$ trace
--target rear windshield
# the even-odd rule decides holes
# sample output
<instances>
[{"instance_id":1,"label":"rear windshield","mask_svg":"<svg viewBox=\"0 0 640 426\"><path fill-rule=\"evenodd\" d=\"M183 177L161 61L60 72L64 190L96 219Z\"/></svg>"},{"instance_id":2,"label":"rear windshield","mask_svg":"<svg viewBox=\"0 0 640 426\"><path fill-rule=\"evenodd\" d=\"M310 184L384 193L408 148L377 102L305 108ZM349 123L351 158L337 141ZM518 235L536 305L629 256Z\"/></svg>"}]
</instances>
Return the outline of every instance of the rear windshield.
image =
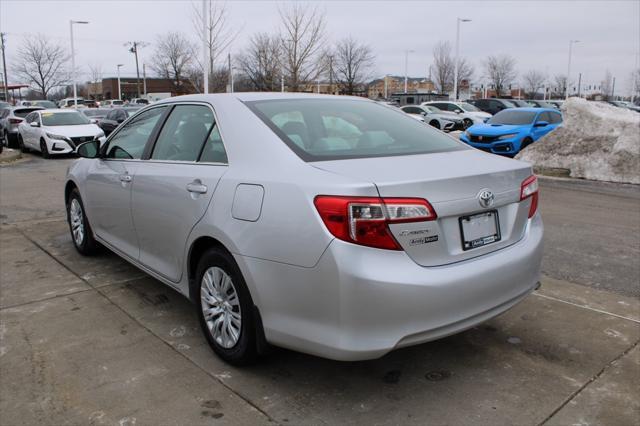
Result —
<instances>
[{"instance_id":1,"label":"rear windshield","mask_svg":"<svg viewBox=\"0 0 640 426\"><path fill-rule=\"evenodd\" d=\"M42 118L42 124L45 126L54 126L77 125L82 125L90 123L89 119L80 112L62 112L58 113L54 112L47 112L41 114Z\"/></svg>"},{"instance_id":2,"label":"rear windshield","mask_svg":"<svg viewBox=\"0 0 640 426\"><path fill-rule=\"evenodd\" d=\"M532 123L537 113L536 112L522 111L515 109L513 110L503 110L492 117L486 122L489 124L517 125L523 125Z\"/></svg>"},{"instance_id":3,"label":"rear windshield","mask_svg":"<svg viewBox=\"0 0 640 426\"><path fill-rule=\"evenodd\" d=\"M374 102L346 99L287 99L245 102L247 106L279 136L296 154L306 161L314 161L387 156L421 154L467 149L462 144L429 126L408 116L400 111Z\"/></svg>"},{"instance_id":4,"label":"rear windshield","mask_svg":"<svg viewBox=\"0 0 640 426\"><path fill-rule=\"evenodd\" d=\"M29 114L34 111L41 109L43 108L25 108L23 109L17 109L13 111L13 115L18 116L16 117L24 118Z\"/></svg>"}]
</instances>

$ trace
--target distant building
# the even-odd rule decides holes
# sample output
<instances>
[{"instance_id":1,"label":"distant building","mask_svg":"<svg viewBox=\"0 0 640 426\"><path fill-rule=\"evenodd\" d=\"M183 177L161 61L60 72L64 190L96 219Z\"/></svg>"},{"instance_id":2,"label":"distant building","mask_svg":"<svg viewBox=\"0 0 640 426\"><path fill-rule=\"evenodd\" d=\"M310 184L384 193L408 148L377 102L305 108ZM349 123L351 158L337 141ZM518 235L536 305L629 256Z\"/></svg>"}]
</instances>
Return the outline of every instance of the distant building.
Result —
<instances>
[{"instance_id":1,"label":"distant building","mask_svg":"<svg viewBox=\"0 0 640 426\"><path fill-rule=\"evenodd\" d=\"M369 83L367 89L367 96L372 99L384 98L386 93L388 98L395 93L404 93L404 77L398 76L386 76L383 78L374 80ZM428 79L411 77L407 79L407 93L436 93L434 83ZM386 83L386 92L385 89L385 81Z\"/></svg>"},{"instance_id":2,"label":"distant building","mask_svg":"<svg viewBox=\"0 0 640 426\"><path fill-rule=\"evenodd\" d=\"M146 77L146 93L171 93L172 96L176 96L197 93L191 82L186 80L180 81L179 85L176 86L174 79L156 78L150 78ZM111 77L103 79L101 84L102 88L102 99L118 99L118 78ZM122 99L130 99L138 96L137 79L128 77L119 79L122 91ZM144 91L144 83L142 77L139 81L139 92L142 97Z\"/></svg>"}]
</instances>

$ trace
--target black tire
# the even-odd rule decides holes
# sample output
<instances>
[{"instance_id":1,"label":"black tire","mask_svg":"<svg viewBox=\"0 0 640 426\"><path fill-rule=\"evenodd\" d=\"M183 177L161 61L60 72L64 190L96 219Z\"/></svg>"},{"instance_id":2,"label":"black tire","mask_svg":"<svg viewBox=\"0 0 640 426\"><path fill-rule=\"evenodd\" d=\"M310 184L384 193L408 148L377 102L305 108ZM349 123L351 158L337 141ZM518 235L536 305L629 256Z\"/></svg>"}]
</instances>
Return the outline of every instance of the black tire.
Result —
<instances>
[{"instance_id":1,"label":"black tire","mask_svg":"<svg viewBox=\"0 0 640 426\"><path fill-rule=\"evenodd\" d=\"M5 140L8 148L17 148L17 138L6 132L5 133Z\"/></svg>"},{"instance_id":2,"label":"black tire","mask_svg":"<svg viewBox=\"0 0 640 426\"><path fill-rule=\"evenodd\" d=\"M85 211L78 189L74 188L71 192L67 204L67 219L72 240L77 251L84 256L89 256L94 255L99 252L100 245L94 238L93 232L87 217ZM75 223L72 223L72 207L76 201L80 208L80 216L82 220L83 232L83 238L76 238L74 231L74 227Z\"/></svg>"},{"instance_id":3,"label":"black tire","mask_svg":"<svg viewBox=\"0 0 640 426\"><path fill-rule=\"evenodd\" d=\"M463 121L464 129L466 129L472 126L474 121L468 118L464 118Z\"/></svg>"},{"instance_id":4,"label":"black tire","mask_svg":"<svg viewBox=\"0 0 640 426\"><path fill-rule=\"evenodd\" d=\"M18 147L21 151L22 153L26 153L30 150L24 145L24 143L23 139L21 135L18 135Z\"/></svg>"},{"instance_id":5,"label":"black tire","mask_svg":"<svg viewBox=\"0 0 640 426\"><path fill-rule=\"evenodd\" d=\"M437 129L440 129L440 125L438 121L434 120L432 120L429 124L433 127Z\"/></svg>"},{"instance_id":6,"label":"black tire","mask_svg":"<svg viewBox=\"0 0 640 426\"><path fill-rule=\"evenodd\" d=\"M246 365L255 362L258 356L257 345L256 321L253 301L240 270L232 256L226 251L220 248L211 248L204 253L199 261L195 276L197 285L196 308L202 330L205 337L215 353L226 362L233 365ZM203 279L206 271L213 267L217 267L226 273L231 279L231 285L239 300L239 311L241 319L240 332L236 343L232 346L227 348L221 345L214 337L205 319L203 311L202 288L206 285Z\"/></svg>"},{"instance_id":7,"label":"black tire","mask_svg":"<svg viewBox=\"0 0 640 426\"><path fill-rule=\"evenodd\" d=\"M50 154L48 150L47 145L45 141L41 139L40 142L40 146L42 158L47 159L51 158L50 157Z\"/></svg>"},{"instance_id":8,"label":"black tire","mask_svg":"<svg viewBox=\"0 0 640 426\"><path fill-rule=\"evenodd\" d=\"M524 139L521 145L520 150L521 151L523 150L533 142L532 139L527 137L527 138Z\"/></svg>"}]
</instances>

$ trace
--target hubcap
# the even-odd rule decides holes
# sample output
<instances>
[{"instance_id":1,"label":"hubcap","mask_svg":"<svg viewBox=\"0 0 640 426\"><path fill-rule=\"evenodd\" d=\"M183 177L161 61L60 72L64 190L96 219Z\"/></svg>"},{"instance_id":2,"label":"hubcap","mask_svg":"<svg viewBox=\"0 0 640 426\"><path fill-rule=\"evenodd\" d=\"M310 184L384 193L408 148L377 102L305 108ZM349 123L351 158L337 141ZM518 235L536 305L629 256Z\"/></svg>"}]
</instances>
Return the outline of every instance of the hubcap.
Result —
<instances>
[{"instance_id":1,"label":"hubcap","mask_svg":"<svg viewBox=\"0 0 640 426\"><path fill-rule=\"evenodd\" d=\"M84 238L85 231L84 230L84 224L83 219L82 208L78 200L74 198L71 202L70 209L70 219L72 232L74 240L77 246L82 245Z\"/></svg>"},{"instance_id":2,"label":"hubcap","mask_svg":"<svg viewBox=\"0 0 640 426\"><path fill-rule=\"evenodd\" d=\"M210 267L205 272L201 284L201 305L205 321L212 336L217 343L226 349L231 348L237 344L240 336L242 316L239 300L237 293L230 276L222 269L218 267Z\"/></svg>"}]
</instances>

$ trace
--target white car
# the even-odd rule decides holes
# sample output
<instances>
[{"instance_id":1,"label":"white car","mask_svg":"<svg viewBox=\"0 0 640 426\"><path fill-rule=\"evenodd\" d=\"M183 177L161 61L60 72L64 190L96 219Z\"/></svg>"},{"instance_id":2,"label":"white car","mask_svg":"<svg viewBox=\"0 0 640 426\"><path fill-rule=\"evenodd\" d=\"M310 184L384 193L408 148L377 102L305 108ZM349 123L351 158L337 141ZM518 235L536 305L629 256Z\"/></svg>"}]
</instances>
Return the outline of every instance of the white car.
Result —
<instances>
[{"instance_id":1,"label":"white car","mask_svg":"<svg viewBox=\"0 0 640 426\"><path fill-rule=\"evenodd\" d=\"M462 118L466 129L467 128L475 124L480 124L492 117L492 115L479 109L473 105L466 102L436 101L422 103L422 105L428 105L444 111L455 113L461 118Z\"/></svg>"},{"instance_id":2,"label":"white car","mask_svg":"<svg viewBox=\"0 0 640 426\"><path fill-rule=\"evenodd\" d=\"M455 114L443 111L435 107L426 105L406 105L399 108L404 112L408 114L414 118L424 122L440 130L444 131L465 130L464 121Z\"/></svg>"},{"instance_id":3,"label":"white car","mask_svg":"<svg viewBox=\"0 0 640 426\"><path fill-rule=\"evenodd\" d=\"M106 100L100 101L100 107L103 108L109 108L120 107L124 105L124 101L116 99L108 99L110 100Z\"/></svg>"},{"instance_id":4,"label":"white car","mask_svg":"<svg viewBox=\"0 0 640 426\"><path fill-rule=\"evenodd\" d=\"M41 152L43 158L48 158L53 154L66 154L74 152L77 145L81 143L93 140L99 140L101 145L106 141L105 134L97 125L92 123L84 114L72 109L50 109L34 111L26 116L24 121L18 127L18 146L22 151L35 150Z\"/></svg>"}]
</instances>

